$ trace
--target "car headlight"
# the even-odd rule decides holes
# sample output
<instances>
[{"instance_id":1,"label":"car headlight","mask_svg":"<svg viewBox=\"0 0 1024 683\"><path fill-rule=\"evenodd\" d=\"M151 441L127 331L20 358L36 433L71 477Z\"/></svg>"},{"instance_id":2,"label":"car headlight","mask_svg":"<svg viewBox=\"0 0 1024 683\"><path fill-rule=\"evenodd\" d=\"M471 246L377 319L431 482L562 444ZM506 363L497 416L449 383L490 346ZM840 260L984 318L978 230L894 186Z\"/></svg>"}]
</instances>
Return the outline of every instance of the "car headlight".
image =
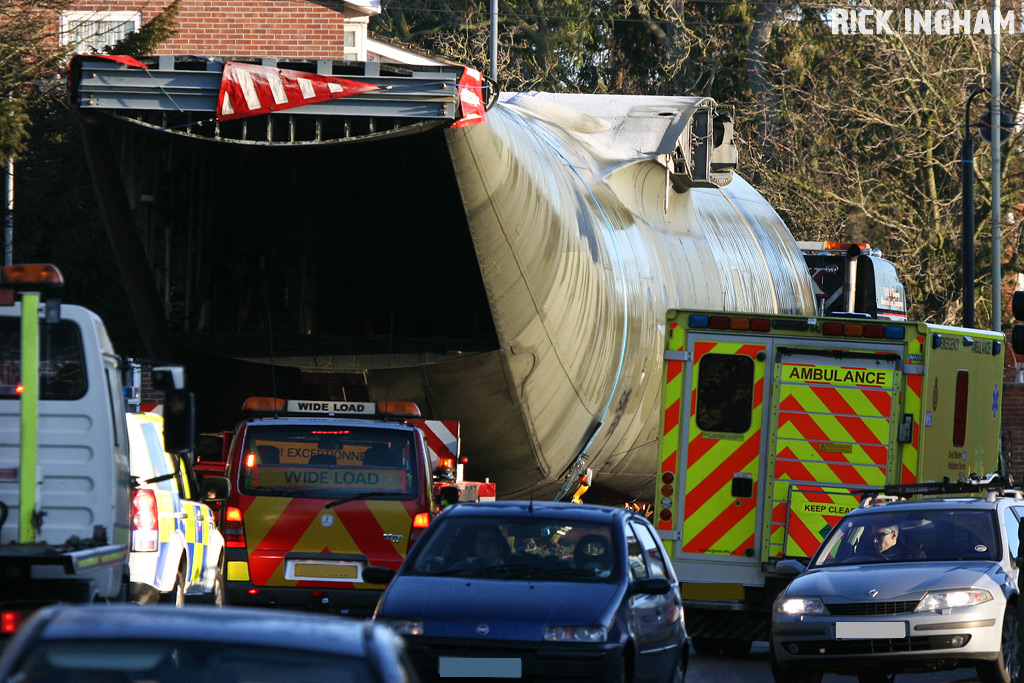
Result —
<instances>
[{"instance_id":1,"label":"car headlight","mask_svg":"<svg viewBox=\"0 0 1024 683\"><path fill-rule=\"evenodd\" d=\"M821 599L816 597L792 597L782 596L775 601L774 611L779 614L783 614L793 616L816 615L827 615L828 611Z\"/></svg>"},{"instance_id":2,"label":"car headlight","mask_svg":"<svg viewBox=\"0 0 1024 683\"><path fill-rule=\"evenodd\" d=\"M573 642L582 642L595 643L607 641L607 629L603 626L550 626L545 628L543 635L543 640L548 641Z\"/></svg>"},{"instance_id":3,"label":"car headlight","mask_svg":"<svg viewBox=\"0 0 1024 683\"><path fill-rule=\"evenodd\" d=\"M424 635L424 625L422 621L416 620L390 619L375 619L389 627L397 633L403 635L415 635L417 636Z\"/></svg>"},{"instance_id":4,"label":"car headlight","mask_svg":"<svg viewBox=\"0 0 1024 683\"><path fill-rule=\"evenodd\" d=\"M934 591L926 593L913 612L923 612L975 605L984 603L993 599L991 593L986 590L965 590L939 591Z\"/></svg>"}]
</instances>

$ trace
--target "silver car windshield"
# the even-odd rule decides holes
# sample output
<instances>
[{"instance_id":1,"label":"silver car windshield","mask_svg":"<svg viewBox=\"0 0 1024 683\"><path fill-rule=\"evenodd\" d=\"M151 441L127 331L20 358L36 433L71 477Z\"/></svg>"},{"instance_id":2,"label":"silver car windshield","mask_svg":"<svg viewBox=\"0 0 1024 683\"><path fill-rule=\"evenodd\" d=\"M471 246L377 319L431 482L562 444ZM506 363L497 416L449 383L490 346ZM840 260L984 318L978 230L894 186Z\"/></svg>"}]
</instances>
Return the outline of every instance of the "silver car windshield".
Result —
<instances>
[{"instance_id":1,"label":"silver car windshield","mask_svg":"<svg viewBox=\"0 0 1024 683\"><path fill-rule=\"evenodd\" d=\"M1002 553L1000 540L996 531L994 511L939 508L932 510L912 510L902 511L880 510L876 513L851 515L843 519L827 538L811 561L811 567L821 567L842 564L865 564L881 562L908 562L965 560L972 561L998 561Z\"/></svg>"}]
</instances>

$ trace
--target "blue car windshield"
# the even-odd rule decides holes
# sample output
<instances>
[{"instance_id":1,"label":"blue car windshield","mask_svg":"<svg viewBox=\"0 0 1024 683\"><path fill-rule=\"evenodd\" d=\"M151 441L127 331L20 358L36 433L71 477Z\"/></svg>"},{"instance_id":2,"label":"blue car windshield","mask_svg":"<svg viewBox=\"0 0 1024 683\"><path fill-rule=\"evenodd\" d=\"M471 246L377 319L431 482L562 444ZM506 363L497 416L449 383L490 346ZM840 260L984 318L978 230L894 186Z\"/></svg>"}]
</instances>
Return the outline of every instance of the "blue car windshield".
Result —
<instances>
[{"instance_id":1,"label":"blue car windshield","mask_svg":"<svg viewBox=\"0 0 1024 683\"><path fill-rule=\"evenodd\" d=\"M928 509L887 510L883 508L869 514L856 514L845 517L826 539L811 561L811 567L889 562L954 561L970 560L983 561L998 561L1002 555L1000 539L996 531L994 510L968 510L952 507Z\"/></svg>"},{"instance_id":2,"label":"blue car windshield","mask_svg":"<svg viewBox=\"0 0 1024 683\"><path fill-rule=\"evenodd\" d=\"M406 571L407 575L494 578L502 580L611 582L617 580L623 570L624 561L616 549L619 543L610 525L601 523L531 518L519 520L478 516L468 517L447 516L440 520L440 527L418 546L414 562Z\"/></svg>"}]
</instances>

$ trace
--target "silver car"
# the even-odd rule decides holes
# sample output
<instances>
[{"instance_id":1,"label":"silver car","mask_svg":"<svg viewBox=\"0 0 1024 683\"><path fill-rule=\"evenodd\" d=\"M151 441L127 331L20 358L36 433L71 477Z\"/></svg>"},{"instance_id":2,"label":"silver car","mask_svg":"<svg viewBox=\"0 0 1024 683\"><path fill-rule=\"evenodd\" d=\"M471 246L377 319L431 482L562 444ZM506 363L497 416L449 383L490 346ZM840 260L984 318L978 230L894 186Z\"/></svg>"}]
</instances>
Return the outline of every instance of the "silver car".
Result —
<instances>
[{"instance_id":1,"label":"silver car","mask_svg":"<svg viewBox=\"0 0 1024 683\"><path fill-rule=\"evenodd\" d=\"M804 571L791 582L774 603L770 651L773 676L777 683L818 682L825 671L857 676L861 682L889 681L894 673L975 667L981 683L1019 681L1021 665L1018 640L1018 605L1019 527L1024 508L1021 491L993 489L984 497L966 499L894 500L878 495L844 517L829 534ZM795 565L795 560L783 560L779 567Z\"/></svg>"}]
</instances>

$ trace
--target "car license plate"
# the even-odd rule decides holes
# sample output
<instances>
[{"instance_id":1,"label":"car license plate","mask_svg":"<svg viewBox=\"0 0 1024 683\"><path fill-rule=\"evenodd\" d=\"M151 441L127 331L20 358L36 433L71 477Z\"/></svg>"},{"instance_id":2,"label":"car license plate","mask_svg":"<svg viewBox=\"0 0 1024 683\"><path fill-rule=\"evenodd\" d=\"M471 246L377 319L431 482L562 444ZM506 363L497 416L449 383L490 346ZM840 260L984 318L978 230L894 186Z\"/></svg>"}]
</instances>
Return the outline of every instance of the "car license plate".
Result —
<instances>
[{"instance_id":1,"label":"car license plate","mask_svg":"<svg viewBox=\"0 0 1024 683\"><path fill-rule=\"evenodd\" d=\"M836 622L836 639L899 639L907 637L907 622Z\"/></svg>"},{"instance_id":2,"label":"car license plate","mask_svg":"<svg viewBox=\"0 0 1024 683\"><path fill-rule=\"evenodd\" d=\"M359 572L359 568L357 564L301 562L294 562L291 567L295 579L303 579L352 580L357 579Z\"/></svg>"},{"instance_id":3,"label":"car license plate","mask_svg":"<svg viewBox=\"0 0 1024 683\"><path fill-rule=\"evenodd\" d=\"M481 657L477 658L447 657L439 657L438 670L439 676L451 678L522 678L522 663L520 658L491 658Z\"/></svg>"}]
</instances>

